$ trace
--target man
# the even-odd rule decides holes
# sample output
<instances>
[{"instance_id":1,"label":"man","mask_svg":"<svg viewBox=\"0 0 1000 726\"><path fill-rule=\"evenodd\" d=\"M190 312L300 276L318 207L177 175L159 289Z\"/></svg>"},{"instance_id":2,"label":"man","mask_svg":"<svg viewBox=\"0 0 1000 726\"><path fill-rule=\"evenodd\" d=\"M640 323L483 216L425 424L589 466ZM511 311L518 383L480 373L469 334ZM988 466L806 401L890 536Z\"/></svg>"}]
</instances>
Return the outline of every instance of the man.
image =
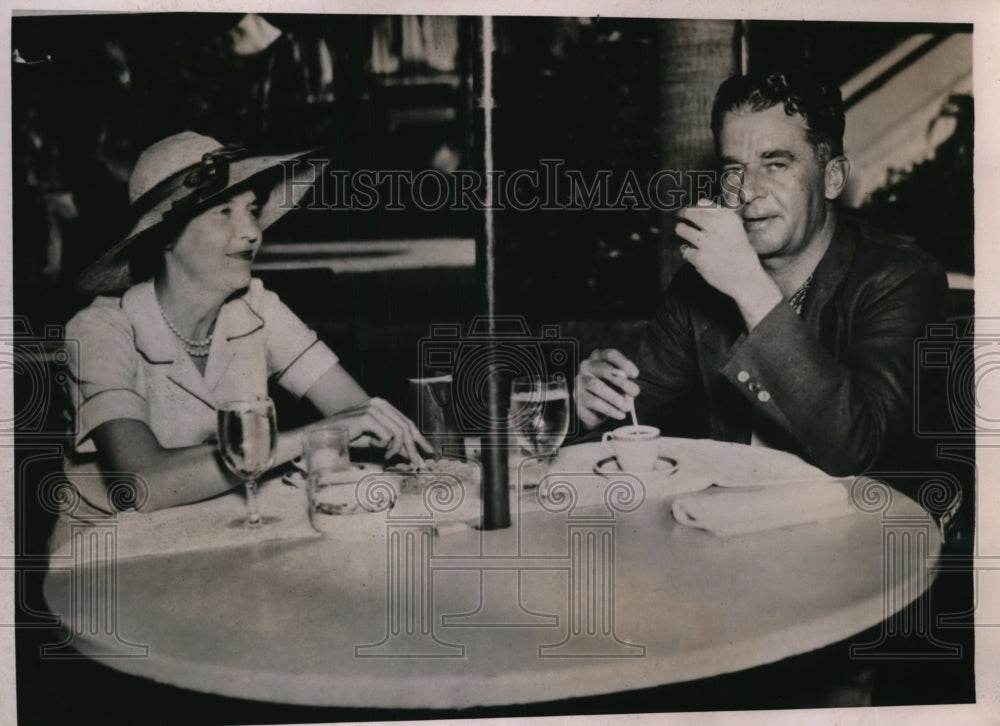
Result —
<instances>
[{"instance_id":1,"label":"man","mask_svg":"<svg viewBox=\"0 0 1000 726\"><path fill-rule=\"evenodd\" d=\"M837 210L834 203L847 184L850 166L843 154L844 109L839 90L778 74L730 78L719 87L712 113L712 129L722 165L723 202L682 209L676 228L684 260L653 320L649 323L633 361L617 350L595 351L580 367L576 381L575 413L586 430L624 418L633 397L640 421L674 432L735 442L763 444L793 452L833 475L859 474L894 459L913 428L913 345L942 308L946 282L942 269L926 254L873 230Z\"/></svg>"}]
</instances>

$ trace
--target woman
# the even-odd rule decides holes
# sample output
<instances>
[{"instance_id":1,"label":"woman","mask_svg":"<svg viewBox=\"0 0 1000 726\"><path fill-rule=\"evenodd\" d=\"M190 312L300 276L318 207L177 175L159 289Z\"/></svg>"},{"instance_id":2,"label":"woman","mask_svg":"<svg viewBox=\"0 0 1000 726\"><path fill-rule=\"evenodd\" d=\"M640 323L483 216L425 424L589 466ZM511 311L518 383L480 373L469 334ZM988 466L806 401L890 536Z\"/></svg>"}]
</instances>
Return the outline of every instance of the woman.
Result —
<instances>
[{"instance_id":1,"label":"woman","mask_svg":"<svg viewBox=\"0 0 1000 726\"><path fill-rule=\"evenodd\" d=\"M269 376L295 395L307 397L325 417L313 426L334 424L348 428L353 444L383 446L387 457L397 455L419 461L420 449L434 451L412 422L384 400L370 397L339 364L336 355L276 297L251 276L251 264L262 242L261 231L296 204L310 182L282 172L289 157L253 157L193 132L183 132L153 144L140 156L129 182L129 195L137 221L130 234L83 273L78 284L82 289L102 295L67 324L76 448L66 469L86 503L105 512L126 506L149 511L197 501L229 490L240 483L219 460L215 443L216 405L228 400L266 395ZM110 501L104 481L121 472L141 483L126 501ZM301 453L300 437L308 427L279 435L275 464L289 461Z\"/></svg>"}]
</instances>

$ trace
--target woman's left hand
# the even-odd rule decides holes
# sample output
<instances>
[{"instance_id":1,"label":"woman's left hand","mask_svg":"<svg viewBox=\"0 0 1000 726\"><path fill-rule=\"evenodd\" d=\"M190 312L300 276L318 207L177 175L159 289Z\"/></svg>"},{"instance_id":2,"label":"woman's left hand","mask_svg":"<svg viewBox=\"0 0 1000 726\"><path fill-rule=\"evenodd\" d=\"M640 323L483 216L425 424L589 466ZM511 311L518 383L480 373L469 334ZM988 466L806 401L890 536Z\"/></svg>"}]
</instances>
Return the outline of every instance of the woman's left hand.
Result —
<instances>
[{"instance_id":1,"label":"woman's left hand","mask_svg":"<svg viewBox=\"0 0 1000 726\"><path fill-rule=\"evenodd\" d=\"M415 423L388 402L380 398L371 398L365 403L353 408L330 416L320 421L317 425L327 425L334 424L348 428L352 446L376 446L385 449L386 459L398 454L416 463L422 462L421 449L427 454L435 455L436 451L421 433Z\"/></svg>"}]
</instances>

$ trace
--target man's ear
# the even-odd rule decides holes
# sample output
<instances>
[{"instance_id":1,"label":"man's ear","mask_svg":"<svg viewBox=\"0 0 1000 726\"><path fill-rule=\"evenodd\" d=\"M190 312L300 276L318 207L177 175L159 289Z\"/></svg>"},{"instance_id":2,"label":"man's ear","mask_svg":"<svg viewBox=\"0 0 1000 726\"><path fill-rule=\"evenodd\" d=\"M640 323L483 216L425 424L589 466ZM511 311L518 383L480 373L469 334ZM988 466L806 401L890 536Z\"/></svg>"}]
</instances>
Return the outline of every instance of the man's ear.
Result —
<instances>
[{"instance_id":1,"label":"man's ear","mask_svg":"<svg viewBox=\"0 0 1000 726\"><path fill-rule=\"evenodd\" d=\"M842 193L846 186L850 175L850 161L844 156L838 156L829 160L825 165L824 176L825 198L831 201L835 200Z\"/></svg>"}]
</instances>

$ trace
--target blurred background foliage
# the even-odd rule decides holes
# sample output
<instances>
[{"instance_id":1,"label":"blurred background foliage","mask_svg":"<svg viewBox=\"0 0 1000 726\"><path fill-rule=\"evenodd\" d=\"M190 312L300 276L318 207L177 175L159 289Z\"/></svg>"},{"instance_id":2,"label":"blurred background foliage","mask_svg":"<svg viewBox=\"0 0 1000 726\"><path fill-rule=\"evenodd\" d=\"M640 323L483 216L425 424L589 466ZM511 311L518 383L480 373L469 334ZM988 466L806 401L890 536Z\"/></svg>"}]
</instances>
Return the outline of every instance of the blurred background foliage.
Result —
<instances>
[{"instance_id":1,"label":"blurred background foliage","mask_svg":"<svg viewBox=\"0 0 1000 726\"><path fill-rule=\"evenodd\" d=\"M876 220L884 229L913 239L943 263L946 269L971 275L974 271L973 241L974 231L973 137L974 125L974 110L972 96L957 94L950 97L928 130L928 136L932 135L939 124L948 124L954 128L936 148L932 157L919 162L909 169L890 168L886 185L875 191L862 207L863 211Z\"/></svg>"},{"instance_id":2,"label":"blurred background foliage","mask_svg":"<svg viewBox=\"0 0 1000 726\"><path fill-rule=\"evenodd\" d=\"M630 172L644 191L650 176L662 167L659 151L659 103L656 20L610 18L504 18L498 23L499 55L497 62L495 133L496 158L504 169L542 170L539 159L562 159L566 170L579 171L585 183L590 185L601 171L610 172L607 201L613 204ZM500 304L503 310L532 316L542 310L551 319L594 318L627 319L647 316L658 294L661 212L635 209L626 204L617 210L537 210L501 214L502 245L498 253L498 276L509 283L501 287ZM561 205L571 201L565 182L553 201Z\"/></svg>"}]
</instances>

